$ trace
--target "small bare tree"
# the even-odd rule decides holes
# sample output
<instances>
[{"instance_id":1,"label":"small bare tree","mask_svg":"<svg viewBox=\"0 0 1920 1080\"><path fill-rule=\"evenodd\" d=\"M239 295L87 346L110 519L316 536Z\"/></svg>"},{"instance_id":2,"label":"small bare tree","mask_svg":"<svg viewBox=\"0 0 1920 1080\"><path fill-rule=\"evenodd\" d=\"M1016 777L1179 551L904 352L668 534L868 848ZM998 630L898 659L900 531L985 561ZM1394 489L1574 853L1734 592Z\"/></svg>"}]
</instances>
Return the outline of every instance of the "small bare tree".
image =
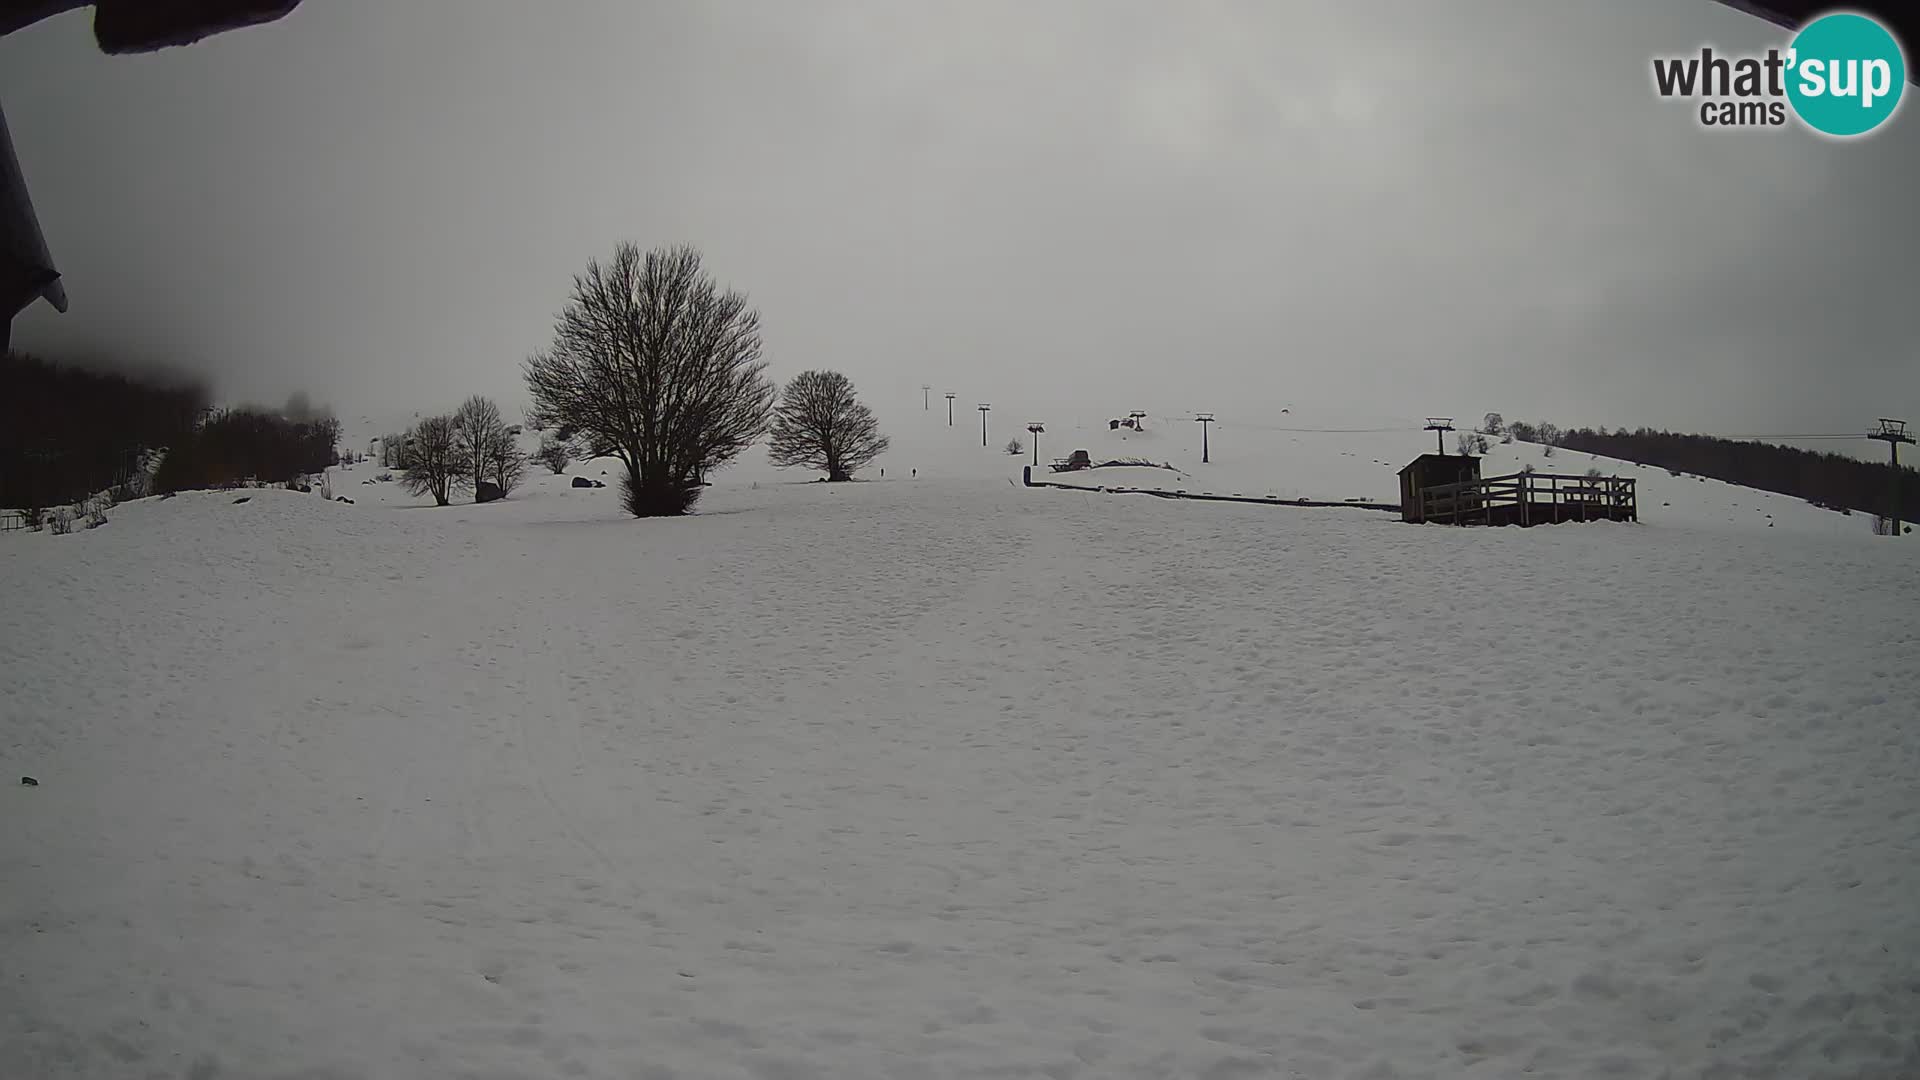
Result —
<instances>
[{"instance_id":1,"label":"small bare tree","mask_svg":"<svg viewBox=\"0 0 1920 1080\"><path fill-rule=\"evenodd\" d=\"M1005 452L1009 455L1018 455L1024 452L1025 446L1021 440L1016 437L1010 439L1005 446Z\"/></svg>"},{"instance_id":2,"label":"small bare tree","mask_svg":"<svg viewBox=\"0 0 1920 1080\"><path fill-rule=\"evenodd\" d=\"M568 466L574 459L574 450L570 445L550 434L544 434L532 459L546 467L555 475L563 474Z\"/></svg>"},{"instance_id":3,"label":"small bare tree","mask_svg":"<svg viewBox=\"0 0 1920 1080\"><path fill-rule=\"evenodd\" d=\"M536 451L533 456L534 460L546 467L555 475L563 474L573 458L572 451L567 444L550 434L544 434Z\"/></svg>"},{"instance_id":4,"label":"small bare tree","mask_svg":"<svg viewBox=\"0 0 1920 1080\"><path fill-rule=\"evenodd\" d=\"M486 477L499 488L502 496L510 494L524 481L529 465L530 458L518 445L517 437L512 429L502 425L495 430L486 458Z\"/></svg>"},{"instance_id":5,"label":"small bare tree","mask_svg":"<svg viewBox=\"0 0 1920 1080\"><path fill-rule=\"evenodd\" d=\"M780 467L807 467L826 472L829 481L846 481L888 449L891 440L880 432L869 408L857 400L852 383L841 372L804 371L787 384L773 419L770 452L772 463Z\"/></svg>"},{"instance_id":6,"label":"small bare tree","mask_svg":"<svg viewBox=\"0 0 1920 1080\"><path fill-rule=\"evenodd\" d=\"M470 481L487 479L492 471L492 458L499 441L499 432L504 426L501 414L494 402L482 395L472 395L452 414L456 435L457 454L461 470Z\"/></svg>"},{"instance_id":7,"label":"small bare tree","mask_svg":"<svg viewBox=\"0 0 1920 1080\"><path fill-rule=\"evenodd\" d=\"M431 495L438 506L448 506L455 490L470 484L471 478L464 468L454 418L450 415L422 418L404 440L405 471L402 481L407 491L415 495Z\"/></svg>"},{"instance_id":8,"label":"small bare tree","mask_svg":"<svg viewBox=\"0 0 1920 1080\"><path fill-rule=\"evenodd\" d=\"M578 457L616 456L625 465L624 492L626 508L637 517L686 513L698 498L704 476L742 454L766 431L775 390L764 374L758 318L740 293L720 290L702 268L699 254L688 246L642 253L633 244L620 244L608 265L593 261L574 280L572 296L557 319L553 346L527 360L524 370L533 404L530 422L554 429L561 442L576 444Z\"/></svg>"}]
</instances>

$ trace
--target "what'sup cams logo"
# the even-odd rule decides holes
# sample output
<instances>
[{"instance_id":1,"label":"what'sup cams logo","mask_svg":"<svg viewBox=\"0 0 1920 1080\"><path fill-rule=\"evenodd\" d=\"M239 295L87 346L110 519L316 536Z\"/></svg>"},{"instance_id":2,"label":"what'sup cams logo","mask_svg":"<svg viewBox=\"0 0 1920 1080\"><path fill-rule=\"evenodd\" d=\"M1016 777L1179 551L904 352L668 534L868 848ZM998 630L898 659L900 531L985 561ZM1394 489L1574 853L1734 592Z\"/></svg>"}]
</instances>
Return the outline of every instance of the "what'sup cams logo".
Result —
<instances>
[{"instance_id":1,"label":"what'sup cams logo","mask_svg":"<svg viewBox=\"0 0 1920 1080\"><path fill-rule=\"evenodd\" d=\"M1895 114L1906 88L1907 70L1901 45L1887 29L1870 17L1850 12L1833 12L1814 19L1803 26L1784 50L1773 48L1760 55L1720 55L1708 46L1695 55L1654 58L1652 64L1655 89L1660 97L1698 101L1699 124L1710 129L1779 128L1796 115L1805 126L1826 135L1844 138L1865 135L1881 127Z\"/></svg>"}]
</instances>

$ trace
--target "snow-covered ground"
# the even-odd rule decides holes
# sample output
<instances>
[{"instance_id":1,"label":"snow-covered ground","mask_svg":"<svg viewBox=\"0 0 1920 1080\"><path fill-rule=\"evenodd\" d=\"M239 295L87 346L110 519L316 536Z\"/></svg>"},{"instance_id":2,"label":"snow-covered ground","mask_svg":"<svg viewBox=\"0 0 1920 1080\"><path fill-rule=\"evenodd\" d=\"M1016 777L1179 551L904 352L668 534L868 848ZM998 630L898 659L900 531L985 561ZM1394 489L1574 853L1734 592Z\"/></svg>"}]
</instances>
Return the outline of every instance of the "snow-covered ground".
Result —
<instances>
[{"instance_id":1,"label":"snow-covered ground","mask_svg":"<svg viewBox=\"0 0 1920 1080\"><path fill-rule=\"evenodd\" d=\"M623 520L615 487L579 491L544 473L504 504L423 508L363 466L332 477L352 506L281 491L192 494L117 507L108 526L67 536L11 534L0 545L0 904L0 1075L26 1077L535 1078L782 1080L941 1077L1878 1077L1920 1076L1920 680L1913 548L1801 503L1642 470L1647 524L1487 530L1407 526L1382 513L1192 503L1013 486L1020 466L961 416L956 428L894 416L884 482L814 486L746 460L686 520ZM1210 466L1198 466L1198 425L1121 440L1064 422L1042 438L1042 461L1081 445L1289 485L1280 495L1393 497L1393 471L1432 436L1264 432L1222 419Z\"/></svg>"}]
</instances>

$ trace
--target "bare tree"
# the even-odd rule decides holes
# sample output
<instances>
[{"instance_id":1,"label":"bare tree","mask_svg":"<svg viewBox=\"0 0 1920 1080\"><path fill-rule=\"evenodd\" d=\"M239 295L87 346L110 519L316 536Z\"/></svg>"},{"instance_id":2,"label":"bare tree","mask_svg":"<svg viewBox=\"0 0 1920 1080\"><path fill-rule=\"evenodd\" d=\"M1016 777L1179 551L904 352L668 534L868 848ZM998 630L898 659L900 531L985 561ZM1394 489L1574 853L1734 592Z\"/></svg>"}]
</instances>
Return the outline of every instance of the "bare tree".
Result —
<instances>
[{"instance_id":1,"label":"bare tree","mask_svg":"<svg viewBox=\"0 0 1920 1080\"><path fill-rule=\"evenodd\" d=\"M519 447L515 430L502 424L495 431L486 458L486 475L499 489L503 497L513 491L524 481L529 465L529 456Z\"/></svg>"},{"instance_id":2,"label":"bare tree","mask_svg":"<svg viewBox=\"0 0 1920 1080\"><path fill-rule=\"evenodd\" d=\"M461 470L470 481L487 479L491 471L493 454L499 442L499 430L505 426L496 403L481 395L472 395L452 415Z\"/></svg>"},{"instance_id":3,"label":"bare tree","mask_svg":"<svg viewBox=\"0 0 1920 1080\"><path fill-rule=\"evenodd\" d=\"M453 492L471 482L464 468L453 416L435 416L421 419L404 439L405 471L402 482L409 493L416 495L431 495L439 506L449 506Z\"/></svg>"},{"instance_id":4,"label":"bare tree","mask_svg":"<svg viewBox=\"0 0 1920 1080\"><path fill-rule=\"evenodd\" d=\"M827 371L803 371L786 385L774 417L770 443L771 461L778 467L804 466L826 472L830 481L845 481L887 450L891 441L879 432L871 410L857 399L852 383L842 373Z\"/></svg>"},{"instance_id":5,"label":"bare tree","mask_svg":"<svg viewBox=\"0 0 1920 1080\"><path fill-rule=\"evenodd\" d=\"M379 465L384 468L405 468L405 444L408 437L407 433L391 433L380 437Z\"/></svg>"},{"instance_id":6,"label":"bare tree","mask_svg":"<svg viewBox=\"0 0 1920 1080\"><path fill-rule=\"evenodd\" d=\"M1019 455L1025 451L1025 446L1021 440L1016 437L1010 439L1005 446L1005 450L1008 455Z\"/></svg>"},{"instance_id":7,"label":"bare tree","mask_svg":"<svg viewBox=\"0 0 1920 1080\"><path fill-rule=\"evenodd\" d=\"M764 374L758 318L738 292L721 291L702 267L698 252L687 246L641 253L633 244L620 244L606 266L595 260L574 281L572 296L556 321L554 345L525 362L534 422L550 427L582 457L613 456L627 466L623 486L626 508L637 517L683 514L697 501L705 474L735 459L766 432L775 390Z\"/></svg>"},{"instance_id":8,"label":"bare tree","mask_svg":"<svg viewBox=\"0 0 1920 1080\"><path fill-rule=\"evenodd\" d=\"M1497 412L1488 412L1483 419L1481 430L1486 433L1493 434L1502 434L1505 430L1505 422L1503 416Z\"/></svg>"},{"instance_id":9,"label":"bare tree","mask_svg":"<svg viewBox=\"0 0 1920 1080\"><path fill-rule=\"evenodd\" d=\"M546 467L555 475L563 474L573 458L572 448L550 433L543 435L538 448L533 456L534 460Z\"/></svg>"}]
</instances>

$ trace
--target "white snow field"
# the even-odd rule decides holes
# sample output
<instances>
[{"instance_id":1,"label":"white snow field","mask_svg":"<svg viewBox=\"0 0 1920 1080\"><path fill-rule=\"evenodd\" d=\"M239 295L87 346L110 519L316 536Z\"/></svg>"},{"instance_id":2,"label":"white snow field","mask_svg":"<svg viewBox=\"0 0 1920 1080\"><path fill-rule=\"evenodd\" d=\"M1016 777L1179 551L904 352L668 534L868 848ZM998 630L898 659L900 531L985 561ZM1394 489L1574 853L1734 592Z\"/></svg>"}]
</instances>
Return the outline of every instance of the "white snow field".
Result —
<instances>
[{"instance_id":1,"label":"white snow field","mask_svg":"<svg viewBox=\"0 0 1920 1080\"><path fill-rule=\"evenodd\" d=\"M425 509L356 468L333 479L353 507L284 491L191 494L124 505L97 531L0 537L0 1076L27 1078L858 1080L865 1078L1911 1078L1920 1074L1920 582L1912 546L1788 500L1666 477L1644 524L1495 529L1408 526L1383 513L1198 503L1013 486L1022 459L979 449L974 429L900 430L884 483L783 484L750 459L683 520L624 520L615 489L575 490L545 474L504 504ZM1217 429L1218 463L1335 497L1392 495L1392 467L1367 491L1271 459L1259 470Z\"/></svg>"}]
</instances>

